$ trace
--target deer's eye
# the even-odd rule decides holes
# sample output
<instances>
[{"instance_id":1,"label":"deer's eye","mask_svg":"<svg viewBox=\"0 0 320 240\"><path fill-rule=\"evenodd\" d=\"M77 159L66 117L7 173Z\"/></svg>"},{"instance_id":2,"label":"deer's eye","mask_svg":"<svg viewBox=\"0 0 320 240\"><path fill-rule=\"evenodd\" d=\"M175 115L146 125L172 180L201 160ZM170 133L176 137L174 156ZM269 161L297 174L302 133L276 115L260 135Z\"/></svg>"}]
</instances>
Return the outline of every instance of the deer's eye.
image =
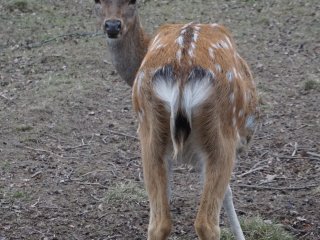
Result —
<instances>
[{"instance_id":1,"label":"deer's eye","mask_svg":"<svg viewBox=\"0 0 320 240\"><path fill-rule=\"evenodd\" d=\"M129 5L133 5L136 4L136 0L130 0L129 3Z\"/></svg>"}]
</instances>

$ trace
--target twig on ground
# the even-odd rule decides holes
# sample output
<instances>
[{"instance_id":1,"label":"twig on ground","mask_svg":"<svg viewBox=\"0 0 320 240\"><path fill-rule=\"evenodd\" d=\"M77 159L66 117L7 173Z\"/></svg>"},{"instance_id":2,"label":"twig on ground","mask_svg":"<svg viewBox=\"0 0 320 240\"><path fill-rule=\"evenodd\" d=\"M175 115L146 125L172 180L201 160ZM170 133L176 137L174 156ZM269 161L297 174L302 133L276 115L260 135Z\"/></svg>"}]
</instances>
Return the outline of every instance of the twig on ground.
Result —
<instances>
[{"instance_id":1,"label":"twig on ground","mask_svg":"<svg viewBox=\"0 0 320 240\"><path fill-rule=\"evenodd\" d=\"M312 188L320 186L317 184L315 184L303 186L283 187L279 187L265 186L254 185L240 184L235 184L235 186L240 187L247 188L251 188L259 190L299 190Z\"/></svg>"},{"instance_id":2,"label":"twig on ground","mask_svg":"<svg viewBox=\"0 0 320 240\"><path fill-rule=\"evenodd\" d=\"M112 65L112 63L111 62L107 60L103 60L104 63L107 64Z\"/></svg>"},{"instance_id":3,"label":"twig on ground","mask_svg":"<svg viewBox=\"0 0 320 240\"><path fill-rule=\"evenodd\" d=\"M38 203L40 202L40 196L35 203L30 206L30 207L35 208Z\"/></svg>"},{"instance_id":4,"label":"twig on ground","mask_svg":"<svg viewBox=\"0 0 320 240\"><path fill-rule=\"evenodd\" d=\"M111 130L105 130L108 132L112 134L121 136L131 138L137 140L139 140L138 137L126 134L119 132L118 132ZM105 138L106 139L110 136L107 136L103 138L103 142L105 142Z\"/></svg>"},{"instance_id":5,"label":"twig on ground","mask_svg":"<svg viewBox=\"0 0 320 240\"><path fill-rule=\"evenodd\" d=\"M85 37L93 37L100 36L104 35L104 33L98 32L76 32L74 33L68 33L59 35L55 37L50 38L36 43L31 44L21 45L17 48L15 48L15 50L23 48L29 49L42 47L43 46L47 44L55 41L61 38L70 37L74 37L72 38L78 37L76 38ZM5 51L5 50L13 47L14 46L8 45L1 48L0 51Z\"/></svg>"},{"instance_id":6,"label":"twig on ground","mask_svg":"<svg viewBox=\"0 0 320 240\"><path fill-rule=\"evenodd\" d=\"M265 165L264 166L256 167L258 168L253 168L241 174L237 175L237 177L243 177L252 173L263 169L269 166Z\"/></svg>"},{"instance_id":7,"label":"twig on ground","mask_svg":"<svg viewBox=\"0 0 320 240\"><path fill-rule=\"evenodd\" d=\"M118 239L116 238L121 237L121 235L112 235L114 236L109 236L108 239Z\"/></svg>"},{"instance_id":8,"label":"twig on ground","mask_svg":"<svg viewBox=\"0 0 320 240\"><path fill-rule=\"evenodd\" d=\"M320 154L315 153L311 152L307 152L307 154L311 156L318 157L320 158Z\"/></svg>"},{"instance_id":9,"label":"twig on ground","mask_svg":"<svg viewBox=\"0 0 320 240\"><path fill-rule=\"evenodd\" d=\"M101 202L105 199L103 198L98 198L92 194L89 195L94 199L99 202Z\"/></svg>"},{"instance_id":10,"label":"twig on ground","mask_svg":"<svg viewBox=\"0 0 320 240\"><path fill-rule=\"evenodd\" d=\"M35 178L43 173L41 172L43 171L39 171L35 173L31 176L31 178Z\"/></svg>"},{"instance_id":11,"label":"twig on ground","mask_svg":"<svg viewBox=\"0 0 320 240\"><path fill-rule=\"evenodd\" d=\"M48 150L42 149L37 149L26 146L22 146L25 148L33 151L40 152L48 153L48 154L52 155L62 158L64 157L60 155Z\"/></svg>"},{"instance_id":12,"label":"twig on ground","mask_svg":"<svg viewBox=\"0 0 320 240\"><path fill-rule=\"evenodd\" d=\"M11 99L7 97L2 93L0 93L0 97L12 103L13 103L15 102Z\"/></svg>"},{"instance_id":13,"label":"twig on ground","mask_svg":"<svg viewBox=\"0 0 320 240\"><path fill-rule=\"evenodd\" d=\"M115 172L112 170L94 170L96 171L92 171L84 174L78 177L82 178L88 175L93 174L100 172L112 172L114 176L116 176Z\"/></svg>"},{"instance_id":14,"label":"twig on ground","mask_svg":"<svg viewBox=\"0 0 320 240\"><path fill-rule=\"evenodd\" d=\"M24 148L37 152L42 152L47 153L54 156L65 159L78 159L77 157L65 156L60 155L51 151L43 149L39 149L33 148L27 146L23 146Z\"/></svg>"},{"instance_id":15,"label":"twig on ground","mask_svg":"<svg viewBox=\"0 0 320 240\"><path fill-rule=\"evenodd\" d=\"M67 151L79 148L88 147L88 145L86 144L82 144L77 146L71 147L58 147L61 149Z\"/></svg>"},{"instance_id":16,"label":"twig on ground","mask_svg":"<svg viewBox=\"0 0 320 240\"><path fill-rule=\"evenodd\" d=\"M87 185L98 186L104 189L108 189L109 188L99 183L92 183L88 182L74 181L77 183L81 185Z\"/></svg>"},{"instance_id":17,"label":"twig on ground","mask_svg":"<svg viewBox=\"0 0 320 240\"><path fill-rule=\"evenodd\" d=\"M274 155L274 156L279 158L282 159L302 159L311 160L315 160L320 161L320 158L312 157L296 157L290 156L278 155Z\"/></svg>"},{"instance_id":18,"label":"twig on ground","mask_svg":"<svg viewBox=\"0 0 320 240\"><path fill-rule=\"evenodd\" d=\"M36 43L27 45L28 46L22 46L29 49L34 48L42 47L44 45L57 40L61 38L68 37L92 37L99 36L103 35L103 33L91 32L78 32L74 33L62 34L52 38Z\"/></svg>"},{"instance_id":19,"label":"twig on ground","mask_svg":"<svg viewBox=\"0 0 320 240\"><path fill-rule=\"evenodd\" d=\"M294 145L294 150L291 156L292 156L292 157L296 155L298 149L298 145L296 141Z\"/></svg>"}]
</instances>

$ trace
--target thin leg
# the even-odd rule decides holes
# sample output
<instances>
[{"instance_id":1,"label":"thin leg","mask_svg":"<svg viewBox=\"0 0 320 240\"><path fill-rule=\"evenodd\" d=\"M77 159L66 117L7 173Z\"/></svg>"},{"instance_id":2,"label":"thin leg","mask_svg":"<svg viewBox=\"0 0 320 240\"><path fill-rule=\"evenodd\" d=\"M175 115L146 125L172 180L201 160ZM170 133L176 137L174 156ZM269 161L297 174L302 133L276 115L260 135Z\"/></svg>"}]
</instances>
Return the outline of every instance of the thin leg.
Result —
<instances>
[{"instance_id":1,"label":"thin leg","mask_svg":"<svg viewBox=\"0 0 320 240\"><path fill-rule=\"evenodd\" d=\"M236 240L245 240L245 238L238 219L234 206L233 202L232 191L230 187L230 185L228 185L225 195L223 205L226 211L227 217L228 217L231 229L231 230L236 238Z\"/></svg>"},{"instance_id":2,"label":"thin leg","mask_svg":"<svg viewBox=\"0 0 320 240\"><path fill-rule=\"evenodd\" d=\"M165 160L165 147L161 147L162 144L156 140L162 138L154 138L145 136L141 138L142 152L142 157L145 183L149 198L150 206L150 218L148 230L148 240L166 240L171 232L171 221L169 204L168 199L168 183L167 168Z\"/></svg>"},{"instance_id":3,"label":"thin leg","mask_svg":"<svg viewBox=\"0 0 320 240\"><path fill-rule=\"evenodd\" d=\"M224 154L218 155L213 153L211 156L206 159L205 166L205 179L201 202L195 223L195 226L198 237L202 240L220 240L220 233L219 220L220 212L224 197L229 181L232 169L232 158L228 157Z\"/></svg>"}]
</instances>

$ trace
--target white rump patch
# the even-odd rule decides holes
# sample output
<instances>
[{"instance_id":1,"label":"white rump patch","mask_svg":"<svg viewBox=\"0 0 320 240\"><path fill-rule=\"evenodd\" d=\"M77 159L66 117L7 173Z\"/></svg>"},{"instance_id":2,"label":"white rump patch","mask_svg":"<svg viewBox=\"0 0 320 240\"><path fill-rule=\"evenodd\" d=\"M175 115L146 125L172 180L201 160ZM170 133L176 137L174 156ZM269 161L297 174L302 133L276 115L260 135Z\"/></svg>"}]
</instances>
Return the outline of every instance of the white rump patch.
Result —
<instances>
[{"instance_id":1,"label":"white rump patch","mask_svg":"<svg viewBox=\"0 0 320 240\"><path fill-rule=\"evenodd\" d=\"M158 80L154 82L153 88L155 92L160 99L166 103L166 108L169 112L173 110L173 108L176 104L178 99L179 93L179 89L178 84L175 83L173 79L167 79L161 78L163 79L156 79Z\"/></svg>"},{"instance_id":2,"label":"white rump patch","mask_svg":"<svg viewBox=\"0 0 320 240\"><path fill-rule=\"evenodd\" d=\"M212 79L211 79L208 74L208 77L201 79L194 79L186 84L184 88L183 95L182 103L190 121L191 121L191 115L192 109L198 106L204 102L209 97L212 92Z\"/></svg>"}]
</instances>

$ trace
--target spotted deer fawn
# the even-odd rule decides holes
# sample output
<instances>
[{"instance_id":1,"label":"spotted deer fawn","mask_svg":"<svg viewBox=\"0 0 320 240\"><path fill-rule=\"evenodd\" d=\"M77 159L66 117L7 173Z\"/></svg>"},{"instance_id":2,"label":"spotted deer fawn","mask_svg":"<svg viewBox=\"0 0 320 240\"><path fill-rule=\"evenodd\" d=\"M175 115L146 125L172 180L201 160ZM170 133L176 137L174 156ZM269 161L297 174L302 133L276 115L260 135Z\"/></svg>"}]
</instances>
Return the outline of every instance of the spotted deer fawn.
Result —
<instances>
[{"instance_id":1,"label":"spotted deer fawn","mask_svg":"<svg viewBox=\"0 0 320 240\"><path fill-rule=\"evenodd\" d=\"M198 237L202 240L220 240L219 216L222 203L225 208L234 234L237 240L243 240L244 238L233 204L232 195L229 183L238 146L248 143L253 135L255 122L257 101L255 86L249 67L237 52L235 44L227 29L217 24L169 24L161 27L152 39L146 35L140 24L135 0L98 0L100 16L114 64L121 77L133 88L133 106L139 120L138 132L141 144L144 179L150 202L150 218L147 236L149 240L167 240L172 228L169 203L170 193L169 180L171 160L183 163L202 163L204 175L204 185L200 204L195 223L195 227Z\"/></svg>"}]
</instances>

